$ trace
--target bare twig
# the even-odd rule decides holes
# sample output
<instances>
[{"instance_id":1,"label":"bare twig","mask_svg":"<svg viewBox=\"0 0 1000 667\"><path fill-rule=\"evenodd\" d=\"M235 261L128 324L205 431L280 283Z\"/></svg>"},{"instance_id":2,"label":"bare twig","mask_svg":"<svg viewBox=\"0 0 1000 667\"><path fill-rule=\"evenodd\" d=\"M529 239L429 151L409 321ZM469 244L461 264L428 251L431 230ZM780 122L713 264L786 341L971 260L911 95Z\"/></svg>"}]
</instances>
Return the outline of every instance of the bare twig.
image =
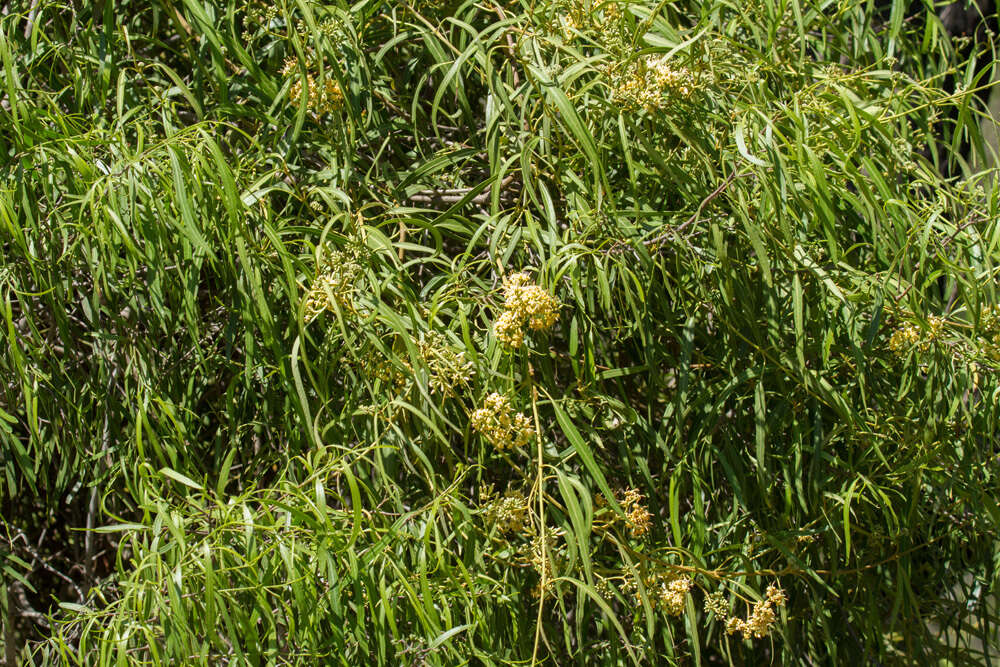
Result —
<instances>
[{"instance_id":1,"label":"bare twig","mask_svg":"<svg viewBox=\"0 0 1000 667\"><path fill-rule=\"evenodd\" d=\"M474 188L469 187L465 188L423 190L408 197L411 202L424 203L451 204L461 202ZM469 203L483 205L489 201L491 193L487 190L472 198ZM500 183L500 189L507 189L514 181L516 174L511 174Z\"/></svg>"},{"instance_id":2,"label":"bare twig","mask_svg":"<svg viewBox=\"0 0 1000 667\"><path fill-rule=\"evenodd\" d=\"M515 89L519 88L520 84L520 79L517 68L515 65L517 61L516 56L516 46L509 30L505 30L505 38L508 52L512 65L511 69L513 78L513 84ZM506 14L503 8L500 4L495 3L494 7L501 21L507 20Z\"/></svg>"},{"instance_id":3,"label":"bare twig","mask_svg":"<svg viewBox=\"0 0 1000 667\"><path fill-rule=\"evenodd\" d=\"M33 608L24 591L23 585L17 581L12 581L8 588L9 593L13 593L19 607L18 614L22 617L28 618L44 628L48 629L50 625L45 615ZM10 604L10 598L7 603Z\"/></svg>"},{"instance_id":4,"label":"bare twig","mask_svg":"<svg viewBox=\"0 0 1000 667\"><path fill-rule=\"evenodd\" d=\"M14 616L14 612L12 596L12 583L4 587L0 587L0 591L4 596L4 608L5 614L3 619L4 631L3 636L5 649L4 651L5 663L8 667L12 667L16 664L17 658L16 640L13 626Z\"/></svg>"},{"instance_id":5,"label":"bare twig","mask_svg":"<svg viewBox=\"0 0 1000 667\"><path fill-rule=\"evenodd\" d=\"M86 599L82 590L72 578L55 568L41 556L37 550L31 546L25 533L14 525L8 524L17 534L12 542L20 537L25 549L33 559L31 566L37 565L49 572L70 585L75 591L78 597L78 601L82 603Z\"/></svg>"},{"instance_id":6,"label":"bare twig","mask_svg":"<svg viewBox=\"0 0 1000 667\"><path fill-rule=\"evenodd\" d=\"M28 13L26 21L26 25L24 31L24 35L25 39L30 38L37 16L40 0L34 0Z\"/></svg>"},{"instance_id":7,"label":"bare twig","mask_svg":"<svg viewBox=\"0 0 1000 667\"><path fill-rule=\"evenodd\" d=\"M687 227L696 222L705 207L714 199L720 195L733 183L735 179L742 176L738 171L734 169L727 179L722 183L711 193L701 201L695 212L683 223L677 227L672 229L644 242L647 247L658 245L672 236L682 233Z\"/></svg>"}]
</instances>

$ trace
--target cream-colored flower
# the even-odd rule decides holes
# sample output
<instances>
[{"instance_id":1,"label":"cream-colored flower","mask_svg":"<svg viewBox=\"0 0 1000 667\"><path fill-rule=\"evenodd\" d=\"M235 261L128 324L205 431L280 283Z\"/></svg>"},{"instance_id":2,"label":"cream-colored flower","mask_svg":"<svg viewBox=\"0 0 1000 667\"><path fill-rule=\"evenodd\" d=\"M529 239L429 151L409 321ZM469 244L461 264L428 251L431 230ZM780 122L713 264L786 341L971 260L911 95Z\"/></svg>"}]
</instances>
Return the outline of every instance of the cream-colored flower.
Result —
<instances>
[{"instance_id":1,"label":"cream-colored flower","mask_svg":"<svg viewBox=\"0 0 1000 667\"><path fill-rule=\"evenodd\" d=\"M532 420L521 413L514 413L507 398L498 393L492 393L485 399L483 407L477 409L470 415L470 422L473 429L479 432L500 451L527 445L535 436L535 429Z\"/></svg>"},{"instance_id":2,"label":"cream-colored flower","mask_svg":"<svg viewBox=\"0 0 1000 667\"><path fill-rule=\"evenodd\" d=\"M941 340L944 334L946 321L941 316L928 316L927 328L924 330L913 324L905 324L892 333L889 343L889 349L898 356L904 357L913 349L922 352L927 352L933 345Z\"/></svg>"},{"instance_id":3,"label":"cream-colored flower","mask_svg":"<svg viewBox=\"0 0 1000 667\"><path fill-rule=\"evenodd\" d=\"M488 505L486 509L487 520L498 528L502 533L518 533L525 532L530 527L528 501L520 491L510 491L501 498L495 500Z\"/></svg>"},{"instance_id":4,"label":"cream-colored flower","mask_svg":"<svg viewBox=\"0 0 1000 667\"><path fill-rule=\"evenodd\" d=\"M664 585L662 584L659 592L662 606L668 615L674 616L678 616L683 613L688 592L692 586L692 582L690 578L685 576L681 576L672 579Z\"/></svg>"},{"instance_id":5,"label":"cream-colored flower","mask_svg":"<svg viewBox=\"0 0 1000 667\"><path fill-rule=\"evenodd\" d=\"M765 595L768 601L769 601L777 606L785 606L787 599L786 593L778 586L774 584L770 584L766 590L766 594Z\"/></svg>"},{"instance_id":6,"label":"cream-colored flower","mask_svg":"<svg viewBox=\"0 0 1000 667\"><path fill-rule=\"evenodd\" d=\"M671 571L656 572L650 576L643 578L643 583L652 607L663 611L670 616L678 616L682 614L685 608L687 596L693 582L688 576ZM634 589L637 602L641 599L639 594L638 585L633 581L629 586Z\"/></svg>"},{"instance_id":7,"label":"cream-colored flower","mask_svg":"<svg viewBox=\"0 0 1000 667\"><path fill-rule=\"evenodd\" d=\"M765 598L755 603L751 612L745 621L730 617L726 627L727 634L732 634L739 630L747 640L752 637L760 639L767 636L775 625L777 618L775 607L786 605L787 597L784 591L777 584L770 584L766 590Z\"/></svg>"},{"instance_id":8,"label":"cream-colored flower","mask_svg":"<svg viewBox=\"0 0 1000 667\"><path fill-rule=\"evenodd\" d=\"M729 610L729 603L722 592L716 592L705 597L704 606L705 613L713 613L718 620L723 621L727 621Z\"/></svg>"},{"instance_id":9,"label":"cream-colored flower","mask_svg":"<svg viewBox=\"0 0 1000 667\"><path fill-rule=\"evenodd\" d=\"M520 348L524 341L524 329L526 325L534 331L543 331L552 327L558 318L559 301L540 286L532 284L530 276L523 271L510 276L504 280L504 310L494 323L494 333L500 342L514 349Z\"/></svg>"},{"instance_id":10,"label":"cream-colored flower","mask_svg":"<svg viewBox=\"0 0 1000 667\"><path fill-rule=\"evenodd\" d=\"M444 395L454 395L456 388L467 384L474 373L474 364L465 357L465 352L450 345L446 337L440 333L431 331L427 333L418 344L420 355L427 367L429 375L428 386L431 393L439 392Z\"/></svg>"},{"instance_id":11,"label":"cream-colored flower","mask_svg":"<svg viewBox=\"0 0 1000 667\"><path fill-rule=\"evenodd\" d=\"M494 333L497 339L502 343L514 349L518 349L523 345L524 339L523 323L513 311L505 311L494 321Z\"/></svg>"},{"instance_id":12,"label":"cream-colored flower","mask_svg":"<svg viewBox=\"0 0 1000 667\"><path fill-rule=\"evenodd\" d=\"M911 324L906 324L894 331L889 341L889 349L898 356L903 357L920 341L920 332L918 328Z\"/></svg>"},{"instance_id":13,"label":"cream-colored flower","mask_svg":"<svg viewBox=\"0 0 1000 667\"><path fill-rule=\"evenodd\" d=\"M636 489L629 489L624 492L621 503L625 512L626 522L633 537L640 537L648 533L651 527L651 520L652 516L643 502L644 496Z\"/></svg>"},{"instance_id":14,"label":"cream-colored flower","mask_svg":"<svg viewBox=\"0 0 1000 667\"><path fill-rule=\"evenodd\" d=\"M319 271L305 297L305 318L309 322L325 310L335 310L338 305L343 312L355 313L353 298L355 283L363 270L356 253L350 250L325 251L320 264Z\"/></svg>"},{"instance_id":15,"label":"cream-colored flower","mask_svg":"<svg viewBox=\"0 0 1000 667\"><path fill-rule=\"evenodd\" d=\"M322 87L319 83L319 76L313 73L318 68L311 62L307 64L304 77L299 69L298 62L295 58L289 58L285 62L281 72L284 76L294 79L289 91L289 98L293 104L298 104L305 90L307 108L317 115L338 111L344 107L345 99L342 88L334 76L333 72L328 70L324 74Z\"/></svg>"},{"instance_id":16,"label":"cream-colored flower","mask_svg":"<svg viewBox=\"0 0 1000 667\"><path fill-rule=\"evenodd\" d=\"M751 635L756 638L762 638L768 635L776 620L776 615L774 611L773 605L770 600L762 600L755 604L752 612L749 617L743 625L742 631L745 637Z\"/></svg>"},{"instance_id":17,"label":"cream-colored flower","mask_svg":"<svg viewBox=\"0 0 1000 667\"><path fill-rule=\"evenodd\" d=\"M614 88L613 95L623 107L631 109L645 109L651 112L667 109L678 101L691 98L698 88L698 79L689 68L676 65L664 55L659 56L649 56L633 61L613 75Z\"/></svg>"}]
</instances>

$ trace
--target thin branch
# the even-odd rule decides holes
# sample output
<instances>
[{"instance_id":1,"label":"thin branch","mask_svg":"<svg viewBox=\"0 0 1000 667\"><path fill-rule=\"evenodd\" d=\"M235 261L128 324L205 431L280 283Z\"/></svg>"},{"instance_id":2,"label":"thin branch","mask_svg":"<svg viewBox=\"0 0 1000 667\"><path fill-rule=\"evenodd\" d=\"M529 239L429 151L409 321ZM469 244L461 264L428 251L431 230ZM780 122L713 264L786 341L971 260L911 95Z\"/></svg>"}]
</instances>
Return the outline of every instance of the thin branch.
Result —
<instances>
[{"instance_id":1,"label":"thin branch","mask_svg":"<svg viewBox=\"0 0 1000 667\"><path fill-rule=\"evenodd\" d=\"M408 197L409 201L419 203L453 204L461 201L475 188L468 187L464 188L423 190ZM488 189L471 199L468 203L479 205L483 205L489 201L492 192ZM500 189L504 190L514 182L516 174L511 174L500 183Z\"/></svg>"},{"instance_id":2,"label":"thin branch","mask_svg":"<svg viewBox=\"0 0 1000 667\"><path fill-rule=\"evenodd\" d=\"M3 607L5 612L3 620L4 630L3 634L5 650L4 649L5 661L5 665L12 667L17 663L17 656L16 639L13 626L14 622L14 609L12 597L13 582L4 587L0 587L0 593L4 594Z\"/></svg>"},{"instance_id":3,"label":"thin branch","mask_svg":"<svg viewBox=\"0 0 1000 667\"><path fill-rule=\"evenodd\" d=\"M704 208L713 200L720 195L733 183L735 179L744 175L734 170L727 179L705 198L701 202L694 213L683 223L677 227L665 232L650 240L643 242L647 247L658 245L672 236L680 234L689 226L698 220Z\"/></svg>"},{"instance_id":4,"label":"thin branch","mask_svg":"<svg viewBox=\"0 0 1000 667\"><path fill-rule=\"evenodd\" d=\"M33 608L24 591L23 585L17 581L12 581L7 590L13 593L19 607L18 614L22 617L27 618L46 629L51 627L45 615ZM9 598L7 603L10 604Z\"/></svg>"},{"instance_id":5,"label":"thin branch","mask_svg":"<svg viewBox=\"0 0 1000 667\"><path fill-rule=\"evenodd\" d=\"M88 506L86 528L84 540L84 569L86 585L91 586L95 583L94 576L94 545L93 538L97 511L98 487L92 487ZM113 354L105 350L105 358L112 368L109 377L106 397L110 397L116 384L119 367L113 360ZM105 409L102 431L102 444L101 451L102 455L106 453L110 446L110 434L109 411Z\"/></svg>"},{"instance_id":6,"label":"thin branch","mask_svg":"<svg viewBox=\"0 0 1000 667\"><path fill-rule=\"evenodd\" d=\"M19 537L23 541L25 549L33 559L31 565L33 568L36 564L70 585L75 591L78 597L78 601L82 603L85 599L83 592L74 580L48 563L39 553L36 549L31 546L24 531L11 524L8 524L17 534L11 544Z\"/></svg>"},{"instance_id":7,"label":"thin branch","mask_svg":"<svg viewBox=\"0 0 1000 667\"><path fill-rule=\"evenodd\" d=\"M516 54L516 46L509 30L505 30L505 39L507 47L507 51L512 65L511 70L512 71L513 85L515 90L520 87L520 79L516 65L517 61ZM500 4L494 3L494 7L501 21L506 21L507 17L503 8Z\"/></svg>"}]
</instances>

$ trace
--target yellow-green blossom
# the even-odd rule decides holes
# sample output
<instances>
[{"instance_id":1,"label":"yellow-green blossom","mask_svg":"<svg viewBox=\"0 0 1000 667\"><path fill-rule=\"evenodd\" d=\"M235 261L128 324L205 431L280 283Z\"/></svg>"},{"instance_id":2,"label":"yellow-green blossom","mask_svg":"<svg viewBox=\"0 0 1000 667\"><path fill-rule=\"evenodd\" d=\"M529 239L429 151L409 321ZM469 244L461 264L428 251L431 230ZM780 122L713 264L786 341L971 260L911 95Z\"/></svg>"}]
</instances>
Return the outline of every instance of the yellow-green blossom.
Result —
<instances>
[{"instance_id":1,"label":"yellow-green blossom","mask_svg":"<svg viewBox=\"0 0 1000 667\"><path fill-rule=\"evenodd\" d=\"M558 317L559 303L557 299L539 286L531 283L530 277L527 273L521 272L504 279L504 310L494 323L494 334L501 343L515 349L522 347L524 340L524 326L536 331L543 331L553 327Z\"/></svg>"},{"instance_id":2,"label":"yellow-green blossom","mask_svg":"<svg viewBox=\"0 0 1000 667\"><path fill-rule=\"evenodd\" d=\"M741 632L745 638L762 638L768 635L776 622L777 617L775 607L785 606L787 599L785 592L775 584L770 584L763 599L755 603L751 612L745 621L735 618L729 618L726 627L727 634L733 634L737 631Z\"/></svg>"},{"instance_id":3,"label":"yellow-green blossom","mask_svg":"<svg viewBox=\"0 0 1000 667\"><path fill-rule=\"evenodd\" d=\"M613 76L613 96L625 109L644 109L651 112L665 110L680 100L686 100L692 97L698 87L698 78L689 68L678 65L665 56L646 56L630 63Z\"/></svg>"},{"instance_id":4,"label":"yellow-green blossom","mask_svg":"<svg viewBox=\"0 0 1000 667\"><path fill-rule=\"evenodd\" d=\"M470 417L470 422L474 430L480 433L500 451L523 446L531 442L535 435L535 430L531 419L520 413L514 413L507 398L498 393L492 393L485 399L483 407L476 409Z\"/></svg>"},{"instance_id":5,"label":"yellow-green blossom","mask_svg":"<svg viewBox=\"0 0 1000 667\"><path fill-rule=\"evenodd\" d=\"M520 491L510 491L501 498L494 500L487 506L486 511L487 520L498 528L502 533L517 533L526 532L530 527L528 501Z\"/></svg>"},{"instance_id":6,"label":"yellow-green blossom","mask_svg":"<svg viewBox=\"0 0 1000 667\"><path fill-rule=\"evenodd\" d=\"M307 66L305 76L301 75L297 59L291 58L286 60L281 73L287 77L294 77L289 93L289 99L295 104L299 103L305 89L307 108L317 115L338 111L343 108L345 100L343 90L331 71L326 72L321 86L319 80L312 70L316 69L311 63Z\"/></svg>"}]
</instances>

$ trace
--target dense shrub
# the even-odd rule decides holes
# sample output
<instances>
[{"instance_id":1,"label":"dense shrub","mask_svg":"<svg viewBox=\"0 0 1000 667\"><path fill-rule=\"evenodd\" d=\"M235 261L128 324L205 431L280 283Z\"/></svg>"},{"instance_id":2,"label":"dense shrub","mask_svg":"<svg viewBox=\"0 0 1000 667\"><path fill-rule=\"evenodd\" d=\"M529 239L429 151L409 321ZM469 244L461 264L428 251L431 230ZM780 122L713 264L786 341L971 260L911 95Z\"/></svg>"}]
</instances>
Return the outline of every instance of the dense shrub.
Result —
<instances>
[{"instance_id":1,"label":"dense shrub","mask_svg":"<svg viewBox=\"0 0 1000 667\"><path fill-rule=\"evenodd\" d=\"M0 22L0 444L6 662L90 664L705 664L980 664L994 647L998 507L997 413L1000 313L995 281L1000 193L981 129L992 34L955 45L932 10L906 3L559 0L361 2L160 0L10 3Z\"/></svg>"}]
</instances>

